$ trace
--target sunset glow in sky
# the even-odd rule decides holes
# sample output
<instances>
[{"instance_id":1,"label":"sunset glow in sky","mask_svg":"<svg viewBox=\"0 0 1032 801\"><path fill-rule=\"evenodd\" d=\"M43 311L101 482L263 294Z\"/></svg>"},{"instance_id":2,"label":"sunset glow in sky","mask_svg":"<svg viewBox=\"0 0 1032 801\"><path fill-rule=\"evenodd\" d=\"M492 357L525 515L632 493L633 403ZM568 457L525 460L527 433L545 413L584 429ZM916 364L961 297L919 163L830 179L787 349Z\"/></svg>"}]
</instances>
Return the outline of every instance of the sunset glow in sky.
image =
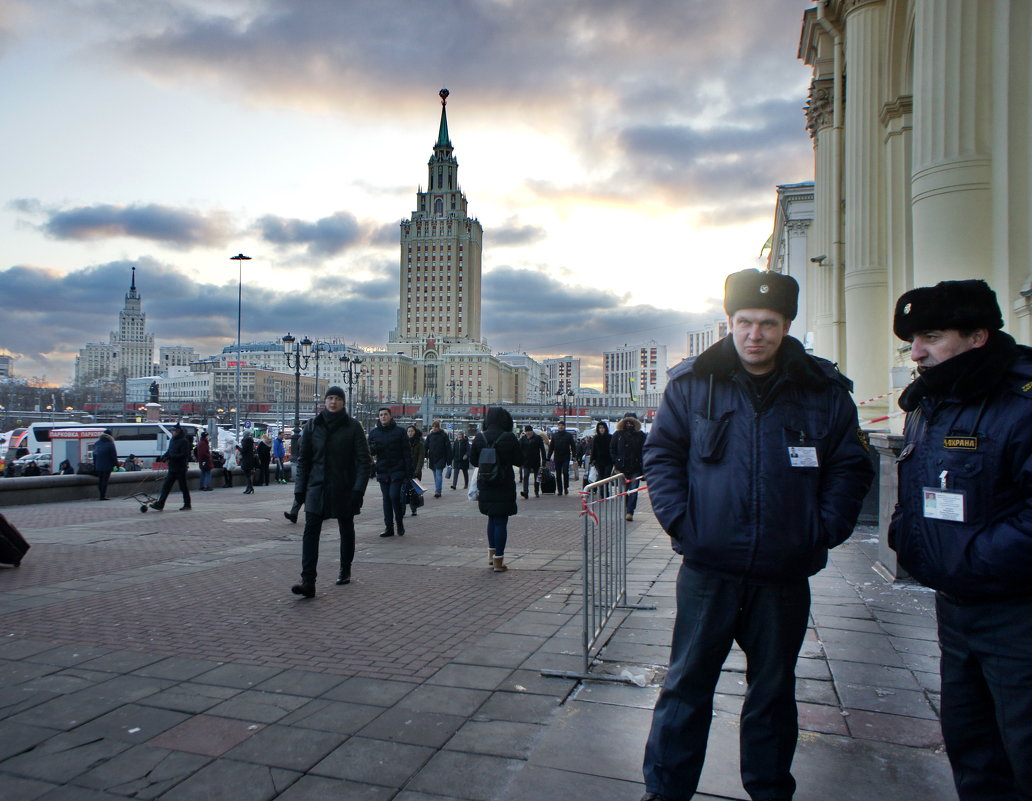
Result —
<instances>
[{"instance_id":1,"label":"sunset glow in sky","mask_svg":"<svg viewBox=\"0 0 1032 801\"><path fill-rule=\"evenodd\" d=\"M805 2L794 0L568 0L152 0L0 0L0 118L5 144L0 155L0 290L5 310L0 349L16 355L15 374L69 383L76 351L88 341L106 341L116 322L133 265L155 345L190 344L205 356L236 340L237 252L245 253L243 339L279 339L285 332L382 347L397 317L399 222L410 214L438 133L441 87L449 88L448 119L462 187L484 228L483 335L495 351L519 349L537 356L581 355L591 384L602 349L656 339L680 359L687 329L718 315L724 277L754 265L774 223L775 185L810 179L813 155L803 115L810 70L795 58Z\"/></svg>"}]
</instances>

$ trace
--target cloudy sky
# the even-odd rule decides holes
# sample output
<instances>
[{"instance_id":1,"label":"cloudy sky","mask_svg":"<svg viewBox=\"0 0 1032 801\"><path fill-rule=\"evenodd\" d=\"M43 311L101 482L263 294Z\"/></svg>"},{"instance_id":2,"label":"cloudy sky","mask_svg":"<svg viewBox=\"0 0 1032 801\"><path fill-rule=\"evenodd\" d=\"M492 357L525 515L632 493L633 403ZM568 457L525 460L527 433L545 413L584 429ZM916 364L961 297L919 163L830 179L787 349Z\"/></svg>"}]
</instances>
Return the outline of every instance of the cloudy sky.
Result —
<instances>
[{"instance_id":1,"label":"cloudy sky","mask_svg":"<svg viewBox=\"0 0 1032 801\"><path fill-rule=\"evenodd\" d=\"M17 356L16 374L70 382L74 355L86 341L106 341L121 309L132 265L157 345L192 344L205 355L235 341L238 251L253 257L244 267L244 341L295 335L382 347L397 317L399 221L410 216L438 130L441 87L449 88L448 120L462 187L484 228L483 335L496 351L519 349L538 356L581 355L591 384L602 349L654 339L669 346L672 363L682 356L686 330L717 314L725 275L755 265L773 225L775 186L812 177L812 153L802 114L810 72L796 57L802 14L810 0L89 0L0 0L0 243L0 295L5 303L0 348Z\"/></svg>"}]
</instances>

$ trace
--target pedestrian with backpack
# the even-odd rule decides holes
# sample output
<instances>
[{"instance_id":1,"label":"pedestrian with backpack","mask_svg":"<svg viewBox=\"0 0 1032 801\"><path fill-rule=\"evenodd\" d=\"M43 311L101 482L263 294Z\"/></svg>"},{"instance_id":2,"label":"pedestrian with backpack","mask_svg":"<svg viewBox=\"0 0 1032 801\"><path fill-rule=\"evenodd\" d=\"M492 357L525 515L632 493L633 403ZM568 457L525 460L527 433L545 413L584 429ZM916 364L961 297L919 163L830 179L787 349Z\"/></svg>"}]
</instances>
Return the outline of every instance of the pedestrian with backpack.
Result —
<instances>
[{"instance_id":1,"label":"pedestrian with backpack","mask_svg":"<svg viewBox=\"0 0 1032 801\"><path fill-rule=\"evenodd\" d=\"M486 413L482 431L475 436L470 451L470 461L477 469L478 506L480 513L488 517L487 532L489 551L489 563L495 572L505 572L504 556L507 539L508 517L517 514L515 467L521 463L522 455L520 445L513 431L514 424L510 413L502 407L492 407Z\"/></svg>"}]
</instances>

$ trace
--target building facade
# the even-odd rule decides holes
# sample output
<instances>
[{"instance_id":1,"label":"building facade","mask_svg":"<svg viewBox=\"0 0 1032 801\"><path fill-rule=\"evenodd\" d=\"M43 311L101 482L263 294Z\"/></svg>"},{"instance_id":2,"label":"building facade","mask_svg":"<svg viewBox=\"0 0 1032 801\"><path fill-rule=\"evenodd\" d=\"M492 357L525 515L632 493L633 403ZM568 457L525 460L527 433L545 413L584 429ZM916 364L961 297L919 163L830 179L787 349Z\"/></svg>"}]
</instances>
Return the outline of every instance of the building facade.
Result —
<instances>
[{"instance_id":1,"label":"building facade","mask_svg":"<svg viewBox=\"0 0 1032 801\"><path fill-rule=\"evenodd\" d=\"M667 347L652 340L644 344L629 346L603 352L602 395L615 398L626 397L628 402L634 403L648 397L661 396L667 385Z\"/></svg>"},{"instance_id":2,"label":"building facade","mask_svg":"<svg viewBox=\"0 0 1032 801\"><path fill-rule=\"evenodd\" d=\"M805 118L814 148L814 216L807 240L809 308L813 309L814 354L833 360L855 381L857 399L875 398L891 389L893 367L907 367L909 347L892 337L891 320L895 299L908 289L950 279L984 278L997 293L1007 330L1023 343L1032 341L1032 35L1032 4L1023 0L826 0L805 12L798 55L813 71ZM887 401L874 401L867 409L872 419L887 411Z\"/></svg>"},{"instance_id":3,"label":"building facade","mask_svg":"<svg viewBox=\"0 0 1032 801\"><path fill-rule=\"evenodd\" d=\"M687 332L686 345L686 358L694 358L728 334L728 321L726 317L716 319L700 328L694 329Z\"/></svg>"},{"instance_id":4,"label":"building facade","mask_svg":"<svg viewBox=\"0 0 1032 801\"><path fill-rule=\"evenodd\" d=\"M581 359L569 356L544 359L543 364L547 374L547 382L546 393L550 399L559 394L575 393L579 391L581 383Z\"/></svg>"},{"instance_id":5,"label":"building facade","mask_svg":"<svg viewBox=\"0 0 1032 801\"><path fill-rule=\"evenodd\" d=\"M14 375L13 364L14 366L14 357L10 355L0 354L0 379L12 378Z\"/></svg>"}]
</instances>

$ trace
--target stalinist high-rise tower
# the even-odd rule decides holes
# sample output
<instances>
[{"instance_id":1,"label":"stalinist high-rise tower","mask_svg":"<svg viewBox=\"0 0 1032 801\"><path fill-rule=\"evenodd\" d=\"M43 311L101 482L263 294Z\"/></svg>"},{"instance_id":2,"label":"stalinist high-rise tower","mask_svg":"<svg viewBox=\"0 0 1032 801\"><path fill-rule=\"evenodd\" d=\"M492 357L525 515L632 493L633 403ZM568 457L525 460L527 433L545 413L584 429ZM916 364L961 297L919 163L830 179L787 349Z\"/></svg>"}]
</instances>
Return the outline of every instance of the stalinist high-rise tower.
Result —
<instances>
[{"instance_id":1,"label":"stalinist high-rise tower","mask_svg":"<svg viewBox=\"0 0 1032 801\"><path fill-rule=\"evenodd\" d=\"M442 107L438 133L428 165L426 186L418 186L415 210L400 225L399 303L397 324L384 350L366 352L364 372L368 388L378 400L405 403L430 396L439 403L478 404L523 401L527 391L526 369L496 358L481 337L481 283L483 231L480 221L469 216L467 199L459 185L458 164L450 137L447 116L448 89L439 91Z\"/></svg>"},{"instance_id":2,"label":"stalinist high-rise tower","mask_svg":"<svg viewBox=\"0 0 1032 801\"><path fill-rule=\"evenodd\" d=\"M399 324L391 341L404 343L480 341L481 264L483 233L480 223L467 215L467 200L458 184L458 164L449 135L446 108L448 89L441 89L442 108L438 137L429 163L426 189L418 188L416 209L410 219L402 222L400 239L401 253Z\"/></svg>"}]
</instances>

